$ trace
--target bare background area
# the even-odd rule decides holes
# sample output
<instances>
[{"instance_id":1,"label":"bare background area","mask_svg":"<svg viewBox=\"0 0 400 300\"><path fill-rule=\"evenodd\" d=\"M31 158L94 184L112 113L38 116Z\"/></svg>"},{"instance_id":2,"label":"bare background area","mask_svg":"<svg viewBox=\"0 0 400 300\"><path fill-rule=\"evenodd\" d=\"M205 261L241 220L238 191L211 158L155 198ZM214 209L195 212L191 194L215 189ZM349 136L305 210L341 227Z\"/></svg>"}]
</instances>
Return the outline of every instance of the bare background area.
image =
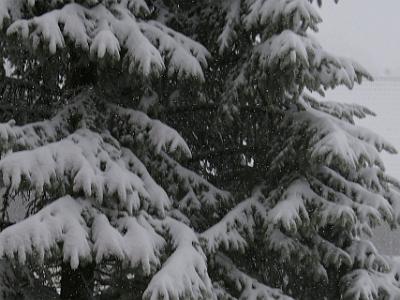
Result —
<instances>
[{"instance_id":1,"label":"bare background area","mask_svg":"<svg viewBox=\"0 0 400 300\"><path fill-rule=\"evenodd\" d=\"M400 20L399 16L400 6L400 1L396 0L386 0L382 1L370 0L353 0L349 1L341 0L336 4L330 0L324 2L321 12L324 21L320 26L320 31L317 35L320 42L333 53L354 58L366 67L370 72L376 76L400 76Z\"/></svg>"}]
</instances>

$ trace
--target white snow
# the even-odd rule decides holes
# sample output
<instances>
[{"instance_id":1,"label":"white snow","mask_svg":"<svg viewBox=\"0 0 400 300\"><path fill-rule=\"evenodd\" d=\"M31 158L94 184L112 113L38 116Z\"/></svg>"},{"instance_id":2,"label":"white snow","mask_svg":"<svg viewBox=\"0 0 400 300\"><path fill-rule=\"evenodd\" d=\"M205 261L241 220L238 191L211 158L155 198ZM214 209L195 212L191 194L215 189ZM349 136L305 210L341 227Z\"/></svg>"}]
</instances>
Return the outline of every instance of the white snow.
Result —
<instances>
[{"instance_id":1,"label":"white snow","mask_svg":"<svg viewBox=\"0 0 400 300\"><path fill-rule=\"evenodd\" d=\"M305 30L309 27L312 29L316 30L316 25L322 21L316 8L308 0L271 0L267 1L263 0L251 0L247 1L249 8L249 12L244 19L244 22L247 28L251 28L259 23L262 25L269 24L277 25L284 22L286 20L290 20L294 23L290 29L295 31L300 29Z\"/></svg>"},{"instance_id":2,"label":"white snow","mask_svg":"<svg viewBox=\"0 0 400 300\"><path fill-rule=\"evenodd\" d=\"M80 263L91 261L93 256L97 263L112 257L129 263L132 268L140 266L145 274L150 274L160 263L161 250L165 247L166 241L155 230L147 220L150 216L143 212L136 217L126 217L115 218L112 226L105 214L100 213L96 207L85 199L74 199L68 195L48 205L36 214L0 232L0 257L5 255L13 259L16 253L19 262L24 264L29 256L34 256L41 262L61 246L64 261L70 262L72 268L77 268ZM93 222L90 228L87 221L93 216Z\"/></svg>"},{"instance_id":3,"label":"white snow","mask_svg":"<svg viewBox=\"0 0 400 300\"><path fill-rule=\"evenodd\" d=\"M74 199L69 196L65 196L47 206L37 214L30 217L20 222L13 226L7 228L0 233L0 257L6 254L9 258L13 258L16 253L20 263L25 263L28 255L36 254L39 261L43 262L45 255L48 255L50 250L58 249L58 243L62 242L63 261L70 262L72 268L76 268L81 260L91 261L91 251L88 239L89 233L81 214L85 207L84 201Z\"/></svg>"},{"instance_id":4,"label":"white snow","mask_svg":"<svg viewBox=\"0 0 400 300\"><path fill-rule=\"evenodd\" d=\"M238 299L255 300L261 299L282 300L293 300L292 298L283 294L281 290L272 288L265 285L251 277L245 273L241 271L236 267L231 259L222 254L218 254L216 258L216 263L223 269L224 275L240 290L240 295Z\"/></svg>"},{"instance_id":5,"label":"white snow","mask_svg":"<svg viewBox=\"0 0 400 300\"><path fill-rule=\"evenodd\" d=\"M171 218L167 218L163 223L172 239L174 249L172 254L162 266L160 270L153 276L143 296L143 299L156 300L161 297L166 300L181 299L195 299L200 295L211 295L212 284L207 271L206 257L201 249L196 235L191 228Z\"/></svg>"},{"instance_id":6,"label":"white snow","mask_svg":"<svg viewBox=\"0 0 400 300\"><path fill-rule=\"evenodd\" d=\"M9 1L5 0L0 3L0 26L3 26L6 20L11 21L11 25L7 28L7 34L11 35L18 34L23 38L30 41L35 49L43 44L51 54L65 47L67 41L71 41L79 48L88 51L93 59L102 59L107 54L115 60L119 60L124 52L123 62L131 73L138 71L145 75L161 72L165 67L165 63L168 62L170 73L176 73L180 76L192 76L204 79L202 67L207 66L208 51L200 44L156 21L138 19L134 14L139 15L143 12L148 13L149 9L146 3L142 0L109 1L90 5L74 3L67 3L59 9L55 9L30 19L21 19L24 0ZM35 6L35 2L31 2L30 6Z\"/></svg>"},{"instance_id":7,"label":"white snow","mask_svg":"<svg viewBox=\"0 0 400 300\"><path fill-rule=\"evenodd\" d=\"M101 136L88 130L82 129L62 141L43 146L33 150L16 152L8 155L0 161L0 169L2 173L3 183L7 186L11 186L12 190L17 190L23 180L27 180L40 195L45 187L50 187L57 179L62 182L71 177L73 184L73 190L76 192L82 190L87 197L95 196L101 203L104 194L111 196L117 194L122 203L127 202L127 195L132 194L136 189L143 198L149 198L149 195L144 188L144 183L137 175L126 170L126 168L113 159L111 151L118 151L115 148L107 149Z\"/></svg>"},{"instance_id":8,"label":"white snow","mask_svg":"<svg viewBox=\"0 0 400 300\"><path fill-rule=\"evenodd\" d=\"M29 190L37 191L27 201L36 201L38 196L49 195L48 204L34 214L0 232L0 257L6 256L22 264L35 257L41 262L62 252L64 261L69 263L74 269L93 260L99 263L112 259L118 259L126 266L139 269L146 275L153 276L144 296L154 300L161 294L166 299L189 297L194 298L211 296L212 285L207 270L207 258L202 249L196 233L186 224L188 220L181 211L171 210L171 198L149 173L148 154L152 153L158 157L163 167L171 171L171 176L180 176L183 180L183 188L193 192L195 199L210 206L217 205L219 201L228 201L229 194L218 189L193 172L181 166L169 155L179 151L189 157L190 150L184 140L176 131L157 120L152 120L145 113L110 104L90 89L82 92L53 119L20 127L11 122L0 124L0 137L3 145L0 171L4 188L10 187L11 193ZM108 126L109 117L124 121L118 124L124 129L116 132L117 139L109 133L116 128L95 127L96 121ZM67 122L76 112L81 118L72 134ZM125 140L125 147L121 146L119 140ZM64 195L57 199L53 193ZM137 151L141 154L137 156L133 151Z\"/></svg>"},{"instance_id":9,"label":"white snow","mask_svg":"<svg viewBox=\"0 0 400 300\"><path fill-rule=\"evenodd\" d=\"M245 227L247 230L247 234L251 235L253 231L254 221L251 215L251 211L252 207L260 207L255 198L251 197L241 202L234 208L229 211L220 221L209 228L200 235L200 237L209 253L216 253L220 248L229 249L244 250L247 245L243 230Z\"/></svg>"},{"instance_id":10,"label":"white snow","mask_svg":"<svg viewBox=\"0 0 400 300\"><path fill-rule=\"evenodd\" d=\"M189 147L177 131L157 120L150 119L145 113L131 109L127 109L114 105L107 105L110 109L110 115L114 112L126 119L126 125L132 126L135 131L145 133L151 144L155 147L157 152L160 154L161 150L173 152L180 149L184 155L191 158L191 152Z\"/></svg>"},{"instance_id":11,"label":"white snow","mask_svg":"<svg viewBox=\"0 0 400 300\"><path fill-rule=\"evenodd\" d=\"M163 237L159 235L146 219L147 218L151 218L145 214L136 217L127 217L119 219L117 223L120 231L127 230L123 237L123 241L121 245L126 256L124 260L129 262L132 268L140 265L145 275L147 275L157 267L160 263L161 250L164 248L166 243ZM99 243L104 244L99 247L103 251L108 248L103 247L107 237L104 235L100 237ZM108 244L108 246L114 247L115 245ZM97 254L101 257L98 252Z\"/></svg>"},{"instance_id":12,"label":"white snow","mask_svg":"<svg viewBox=\"0 0 400 300\"><path fill-rule=\"evenodd\" d=\"M308 184L304 181L300 180L296 180L290 184L290 186L286 188L281 198L272 209L268 211L268 218L271 223L280 225L284 228L290 232L292 231L296 232L299 224L305 223L309 223L310 219L304 203L305 200L312 200L305 198L313 194Z\"/></svg>"},{"instance_id":13,"label":"white snow","mask_svg":"<svg viewBox=\"0 0 400 300\"><path fill-rule=\"evenodd\" d=\"M396 150L400 150L400 136L397 131L400 126L398 115L398 109L400 98L400 85L399 78L393 77L380 77L371 82L365 82L360 86L355 86L352 90L342 87L333 90L329 90L326 95L327 100L340 101L346 104L351 104L362 105L367 107L377 115L374 117L369 117L361 120L357 120L357 124L359 124L374 131L392 144ZM399 230L391 231L387 226L379 227L374 230L373 241L375 245L381 253L395 255L400 254L400 247ZM399 181L400 177L400 159L398 154L394 155L383 151L380 155L384 163L387 173Z\"/></svg>"},{"instance_id":14,"label":"white snow","mask_svg":"<svg viewBox=\"0 0 400 300\"><path fill-rule=\"evenodd\" d=\"M372 270L356 269L344 277L343 280L345 288L344 296L350 299L360 300L367 299L376 299L378 295L387 294L389 298L387 299L396 299L394 295L398 294L400 290L398 283L398 279L400 274L399 265L400 267L400 262L399 258L394 258L386 257L393 269L387 273L383 273Z\"/></svg>"},{"instance_id":15,"label":"white snow","mask_svg":"<svg viewBox=\"0 0 400 300\"><path fill-rule=\"evenodd\" d=\"M226 23L223 30L218 38L219 49L219 53L222 54L230 45L232 41L236 36L235 27L239 24L240 20L240 10L241 0L227 0L222 3L223 8L226 13Z\"/></svg>"}]
</instances>

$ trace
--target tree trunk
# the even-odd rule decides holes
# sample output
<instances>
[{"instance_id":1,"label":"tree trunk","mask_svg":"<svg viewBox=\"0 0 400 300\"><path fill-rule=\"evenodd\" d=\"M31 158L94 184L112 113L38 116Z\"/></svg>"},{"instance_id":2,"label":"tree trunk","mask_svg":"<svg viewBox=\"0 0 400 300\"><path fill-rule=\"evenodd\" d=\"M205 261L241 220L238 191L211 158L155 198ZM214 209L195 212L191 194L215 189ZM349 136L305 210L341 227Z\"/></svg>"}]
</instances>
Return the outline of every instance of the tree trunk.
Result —
<instances>
[{"instance_id":1,"label":"tree trunk","mask_svg":"<svg viewBox=\"0 0 400 300\"><path fill-rule=\"evenodd\" d=\"M94 283L93 281L95 264L88 264L84 266L80 265L77 269L73 270L68 263L62 263L61 278L61 299L66 300L89 300L93 299L93 291Z\"/></svg>"}]
</instances>

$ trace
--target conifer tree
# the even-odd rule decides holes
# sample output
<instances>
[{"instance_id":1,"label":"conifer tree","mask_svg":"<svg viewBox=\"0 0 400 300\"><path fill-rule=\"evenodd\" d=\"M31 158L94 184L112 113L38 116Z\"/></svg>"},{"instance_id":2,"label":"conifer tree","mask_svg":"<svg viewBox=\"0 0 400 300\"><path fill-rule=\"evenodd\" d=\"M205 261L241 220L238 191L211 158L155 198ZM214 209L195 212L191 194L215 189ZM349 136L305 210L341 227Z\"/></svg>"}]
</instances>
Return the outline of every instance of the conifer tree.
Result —
<instances>
[{"instance_id":1,"label":"conifer tree","mask_svg":"<svg viewBox=\"0 0 400 300\"><path fill-rule=\"evenodd\" d=\"M374 114L365 107L316 100L310 94L343 84L350 87L371 75L351 59L335 57L321 47L311 34L321 21L317 6L308 0L239 0L203 1L86 0L78 1L0 0L0 23L4 48L0 54L13 65L15 79L29 80L52 95L46 101L36 100L32 104L48 107L49 118L35 122L11 121L0 124L1 221L9 221L9 208L16 204L26 209L26 218L0 231L0 254L1 258L0 298L53 299L59 289L61 299L315 299L381 299L398 297L400 292L398 264L395 259L381 256L366 237L377 223L387 222L394 227L398 221L399 183L385 173L379 151L396 152L392 146L374 133L355 125L355 119ZM17 290L9 287L16 282L27 282Z\"/></svg>"},{"instance_id":2,"label":"conifer tree","mask_svg":"<svg viewBox=\"0 0 400 300\"><path fill-rule=\"evenodd\" d=\"M152 159L175 164L175 158L190 156L190 149L177 132L159 121L151 119L143 112L122 106L126 100L133 107L137 99L145 98L150 85L160 76L169 76L173 82L178 78L202 81L208 51L197 42L175 31L156 19L161 18L164 10L155 3L150 6L143 1L82 1L76 4L65 1L7 1L0 1L0 22L11 45L22 43L28 52L15 51L13 46L4 50L4 57L14 64L17 78L22 78L27 70L33 72L31 80L41 85L61 86L67 99L54 99L63 104L60 110L48 120L18 125L11 121L1 125L2 139L2 202L3 220L7 219L7 209L15 200L27 209L27 218L1 231L0 254L22 265L48 265L47 271L58 272L55 277L43 284L61 289L61 299L88 299L108 292L99 290L103 272L111 264L109 260L120 262L123 268L132 270L135 289L128 291L131 296L152 299L167 297L208 298L211 294L211 282L207 271L206 258L194 230L174 214L172 199L149 172L147 166ZM10 288L4 297L8 299L20 296ZM124 74L112 79L113 89L108 91L109 79L122 73ZM123 81L131 83L126 89ZM135 94L128 93L136 88Z\"/></svg>"},{"instance_id":3,"label":"conifer tree","mask_svg":"<svg viewBox=\"0 0 400 300\"><path fill-rule=\"evenodd\" d=\"M370 235L375 224L386 222L395 227L398 220L398 182L386 174L378 152L385 151L392 153L397 152L389 143L370 131L355 125L355 118L363 118L374 113L365 107L317 100L310 96L310 91L324 95L324 90L341 85L351 88L363 78L372 79L368 72L352 60L333 56L321 47L310 32L317 30L321 19L315 6L309 1L221 1L210 6L199 19L206 21L193 31L201 32L200 27L219 28L211 39L208 35L197 39L210 50L215 61L223 61L207 73L210 79L202 97L221 103L216 118L215 135L209 133L209 138L217 140L216 151L206 152L203 157L212 171L209 177L243 198L234 197L238 204L217 223L202 234L222 282L240 282L241 275L233 276L228 270L240 269L253 280L281 289L295 299L384 299L398 296L398 274L391 260L380 255L365 235ZM221 113L232 119L232 126L221 126ZM237 291L227 284L224 292L237 298ZM255 295L269 299L266 295L254 288ZM243 299L246 289L240 286Z\"/></svg>"}]
</instances>

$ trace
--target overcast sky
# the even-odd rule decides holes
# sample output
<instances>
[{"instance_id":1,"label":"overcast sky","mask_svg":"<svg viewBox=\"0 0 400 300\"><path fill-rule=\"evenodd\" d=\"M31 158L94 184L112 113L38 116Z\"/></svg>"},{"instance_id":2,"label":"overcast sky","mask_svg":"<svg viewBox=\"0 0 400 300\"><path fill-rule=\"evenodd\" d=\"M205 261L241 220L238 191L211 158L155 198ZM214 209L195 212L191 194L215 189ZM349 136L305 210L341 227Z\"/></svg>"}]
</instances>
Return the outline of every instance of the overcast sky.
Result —
<instances>
[{"instance_id":1,"label":"overcast sky","mask_svg":"<svg viewBox=\"0 0 400 300\"><path fill-rule=\"evenodd\" d=\"M319 39L326 49L334 53L354 58L366 67L373 75L378 76L383 75L389 69L393 75L400 76L400 0L340 0L338 4L334 4L334 0L325 0L321 10L321 14L324 20L320 26Z\"/></svg>"}]
</instances>

